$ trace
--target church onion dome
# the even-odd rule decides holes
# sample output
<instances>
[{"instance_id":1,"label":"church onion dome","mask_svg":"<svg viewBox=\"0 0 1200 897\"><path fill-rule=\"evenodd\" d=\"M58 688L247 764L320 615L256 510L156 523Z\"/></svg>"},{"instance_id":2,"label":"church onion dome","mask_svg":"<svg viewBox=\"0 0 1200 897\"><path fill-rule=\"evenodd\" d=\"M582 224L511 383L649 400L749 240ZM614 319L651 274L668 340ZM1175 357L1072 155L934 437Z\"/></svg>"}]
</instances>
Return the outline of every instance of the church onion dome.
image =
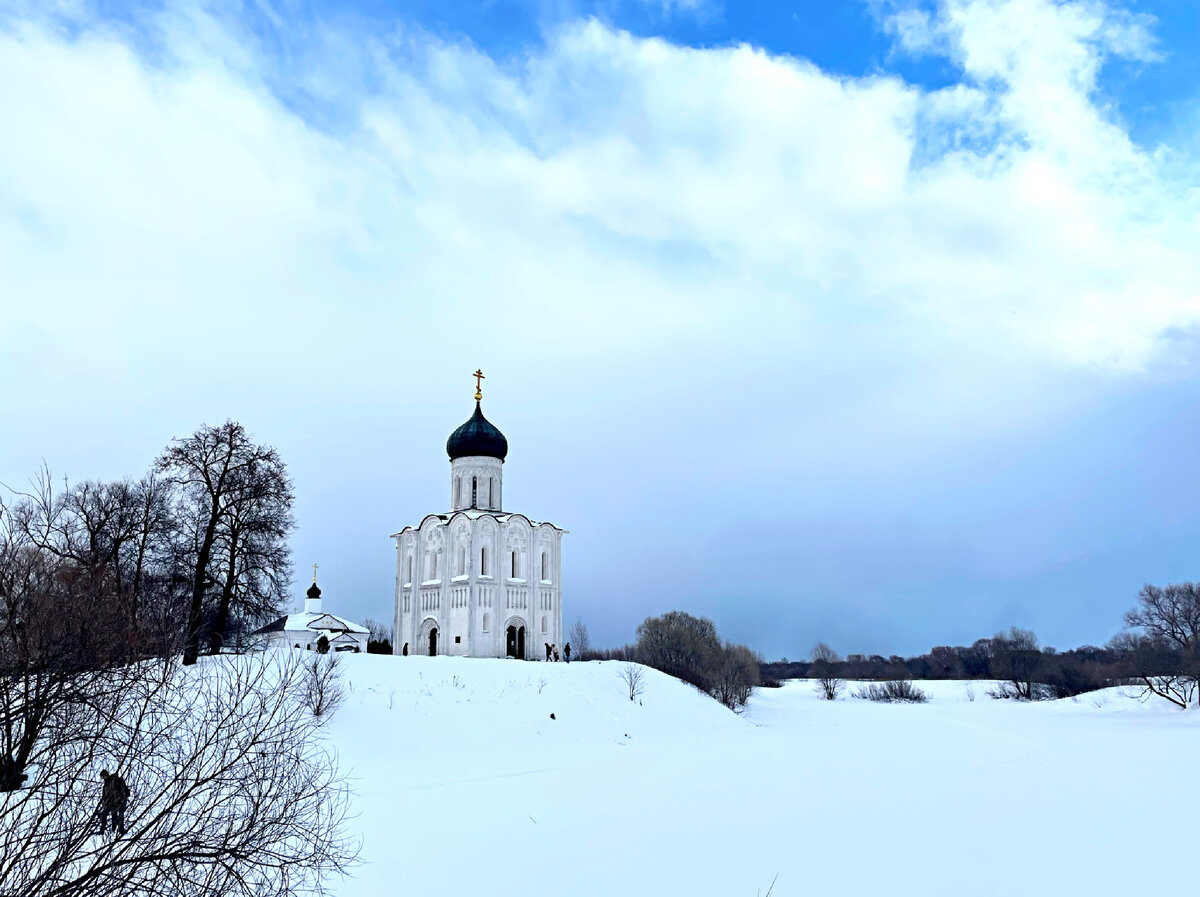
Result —
<instances>
[{"instance_id":1,"label":"church onion dome","mask_svg":"<svg viewBox=\"0 0 1200 897\"><path fill-rule=\"evenodd\" d=\"M508 451L508 443L504 435L483 416L480 403L477 399L475 411L471 418L452 433L447 442L446 449L450 460L471 456L480 456L493 457L503 461Z\"/></svg>"},{"instance_id":2,"label":"church onion dome","mask_svg":"<svg viewBox=\"0 0 1200 897\"><path fill-rule=\"evenodd\" d=\"M306 593L307 598L310 600L315 600L320 598L321 592L314 579L314 581Z\"/></svg>"}]
</instances>

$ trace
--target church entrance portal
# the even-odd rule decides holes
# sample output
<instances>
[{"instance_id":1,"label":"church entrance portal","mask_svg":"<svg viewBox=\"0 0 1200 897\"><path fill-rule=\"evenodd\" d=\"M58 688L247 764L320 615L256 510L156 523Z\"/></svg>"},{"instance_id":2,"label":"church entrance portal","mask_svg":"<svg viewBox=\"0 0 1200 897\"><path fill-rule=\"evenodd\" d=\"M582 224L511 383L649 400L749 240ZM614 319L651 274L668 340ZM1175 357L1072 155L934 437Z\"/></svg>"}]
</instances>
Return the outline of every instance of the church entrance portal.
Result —
<instances>
[{"instance_id":1,"label":"church entrance portal","mask_svg":"<svg viewBox=\"0 0 1200 897\"><path fill-rule=\"evenodd\" d=\"M434 628L429 631L428 648L428 652L429 656L437 656L438 629Z\"/></svg>"},{"instance_id":2,"label":"church entrance portal","mask_svg":"<svg viewBox=\"0 0 1200 897\"><path fill-rule=\"evenodd\" d=\"M526 659L525 648L525 629L524 625L514 625L507 626L506 637L506 656L522 659Z\"/></svg>"}]
</instances>

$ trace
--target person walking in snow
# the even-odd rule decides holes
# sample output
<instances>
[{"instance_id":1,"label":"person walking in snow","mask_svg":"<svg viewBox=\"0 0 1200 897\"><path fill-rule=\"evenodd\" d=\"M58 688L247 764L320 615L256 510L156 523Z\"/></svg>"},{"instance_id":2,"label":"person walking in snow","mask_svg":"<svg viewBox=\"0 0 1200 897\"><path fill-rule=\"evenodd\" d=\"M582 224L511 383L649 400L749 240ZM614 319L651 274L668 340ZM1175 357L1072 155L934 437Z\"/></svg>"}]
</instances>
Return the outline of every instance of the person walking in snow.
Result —
<instances>
[{"instance_id":1,"label":"person walking in snow","mask_svg":"<svg viewBox=\"0 0 1200 897\"><path fill-rule=\"evenodd\" d=\"M555 643L551 645L553 653L553 658L554 662L559 662L560 660L559 652Z\"/></svg>"},{"instance_id":2,"label":"person walking in snow","mask_svg":"<svg viewBox=\"0 0 1200 897\"><path fill-rule=\"evenodd\" d=\"M545 643L546 659L547 662L551 661L552 655L552 649L550 643Z\"/></svg>"},{"instance_id":3,"label":"person walking in snow","mask_svg":"<svg viewBox=\"0 0 1200 897\"><path fill-rule=\"evenodd\" d=\"M100 820L100 835L105 834L108 820L111 816L114 831L119 835L123 835L125 831L124 817L127 806L129 794L129 789L123 778L117 773L110 774L107 770L101 770L100 777L103 783L101 799L97 812Z\"/></svg>"},{"instance_id":4,"label":"person walking in snow","mask_svg":"<svg viewBox=\"0 0 1200 897\"><path fill-rule=\"evenodd\" d=\"M569 643L565 643L563 654L565 661L568 665L570 661L571 651L571 647Z\"/></svg>"}]
</instances>

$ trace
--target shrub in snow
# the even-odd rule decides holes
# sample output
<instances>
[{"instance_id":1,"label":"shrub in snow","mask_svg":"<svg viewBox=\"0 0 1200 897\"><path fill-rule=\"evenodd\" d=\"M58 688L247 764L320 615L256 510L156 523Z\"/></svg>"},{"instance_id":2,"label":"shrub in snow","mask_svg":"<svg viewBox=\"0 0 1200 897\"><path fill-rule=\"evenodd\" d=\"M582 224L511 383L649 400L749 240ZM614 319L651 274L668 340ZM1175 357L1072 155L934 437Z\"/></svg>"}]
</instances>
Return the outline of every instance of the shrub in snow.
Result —
<instances>
[{"instance_id":1,"label":"shrub in snow","mask_svg":"<svg viewBox=\"0 0 1200 897\"><path fill-rule=\"evenodd\" d=\"M817 693L826 700L835 700L845 687L845 680L836 673L842 658L829 646L822 642L813 647L810 673L816 679L817 687Z\"/></svg>"},{"instance_id":2,"label":"shrub in snow","mask_svg":"<svg viewBox=\"0 0 1200 897\"><path fill-rule=\"evenodd\" d=\"M341 678L340 657L335 654L315 655L304 662L304 678L302 692L303 703L311 712L316 719L325 721L345 702L346 690Z\"/></svg>"},{"instance_id":3,"label":"shrub in snow","mask_svg":"<svg viewBox=\"0 0 1200 897\"><path fill-rule=\"evenodd\" d=\"M898 703L923 703L928 701L927 693L915 686L911 680L896 680L880 683L867 683L861 686L854 695L858 698L875 702Z\"/></svg>"},{"instance_id":4,"label":"shrub in snow","mask_svg":"<svg viewBox=\"0 0 1200 897\"><path fill-rule=\"evenodd\" d=\"M1057 697L1053 688L1042 683L1028 683L1027 687L1019 687L1011 682L1001 682L986 692L990 698L1001 700L1031 700L1035 701L1048 700L1053 700Z\"/></svg>"},{"instance_id":5,"label":"shrub in snow","mask_svg":"<svg viewBox=\"0 0 1200 897\"><path fill-rule=\"evenodd\" d=\"M626 685L631 702L637 700L644 692L644 687L645 668L634 664L625 664L618 675Z\"/></svg>"}]
</instances>

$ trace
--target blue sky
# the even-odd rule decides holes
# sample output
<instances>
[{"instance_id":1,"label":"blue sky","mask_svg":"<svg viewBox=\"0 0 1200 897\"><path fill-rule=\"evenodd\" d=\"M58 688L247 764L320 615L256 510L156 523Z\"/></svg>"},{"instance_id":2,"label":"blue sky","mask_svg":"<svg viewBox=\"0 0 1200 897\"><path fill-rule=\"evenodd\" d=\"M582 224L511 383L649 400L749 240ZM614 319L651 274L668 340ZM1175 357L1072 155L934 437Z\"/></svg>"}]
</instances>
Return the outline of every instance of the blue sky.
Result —
<instances>
[{"instance_id":1,"label":"blue sky","mask_svg":"<svg viewBox=\"0 0 1200 897\"><path fill-rule=\"evenodd\" d=\"M301 17L311 21L353 21L356 26L387 29L400 22L418 26L446 41L467 40L496 58L518 58L542 44L547 31L588 16L642 37L657 37L685 47L708 48L747 44L769 51L808 59L825 71L852 77L883 73L895 73L910 83L934 90L955 83L963 73L951 60L898 50L884 23L898 7L936 9L937 3L848 0L844 2L752 0L738 3L619 0L598 3L510 0L446 3L431 0L368 0L352 4L319 0L309 3L279 4L289 22ZM1149 142L1162 139L1176 122L1176 114L1194 101L1200 77L1200 11L1187 0L1127 1L1110 3L1110 7L1145 18L1154 38L1157 56L1153 63L1116 61L1104 70L1100 82L1104 94L1137 138ZM258 29L269 41L276 26L259 20Z\"/></svg>"},{"instance_id":2,"label":"blue sky","mask_svg":"<svg viewBox=\"0 0 1200 897\"><path fill-rule=\"evenodd\" d=\"M348 617L389 617L394 564L388 535L449 503L445 436L468 416L475 367L487 372L485 412L509 437L505 504L565 527L566 620L582 617L602 644L627 642L642 617L674 608L710 615L724 633L771 656L803 657L818 639L846 652L910 653L1028 625L1057 647L1107 640L1142 583L1196 579L1196 330L1200 320L1200 149L1196 142L1200 13L1186 4L971 0L918 3L268 3L8 3L0 12L0 372L8 382L0 482L19 483L43 461L74 479L138 474L170 438L233 416L289 460L298 492L297 568L319 562L327 598Z\"/></svg>"}]
</instances>

